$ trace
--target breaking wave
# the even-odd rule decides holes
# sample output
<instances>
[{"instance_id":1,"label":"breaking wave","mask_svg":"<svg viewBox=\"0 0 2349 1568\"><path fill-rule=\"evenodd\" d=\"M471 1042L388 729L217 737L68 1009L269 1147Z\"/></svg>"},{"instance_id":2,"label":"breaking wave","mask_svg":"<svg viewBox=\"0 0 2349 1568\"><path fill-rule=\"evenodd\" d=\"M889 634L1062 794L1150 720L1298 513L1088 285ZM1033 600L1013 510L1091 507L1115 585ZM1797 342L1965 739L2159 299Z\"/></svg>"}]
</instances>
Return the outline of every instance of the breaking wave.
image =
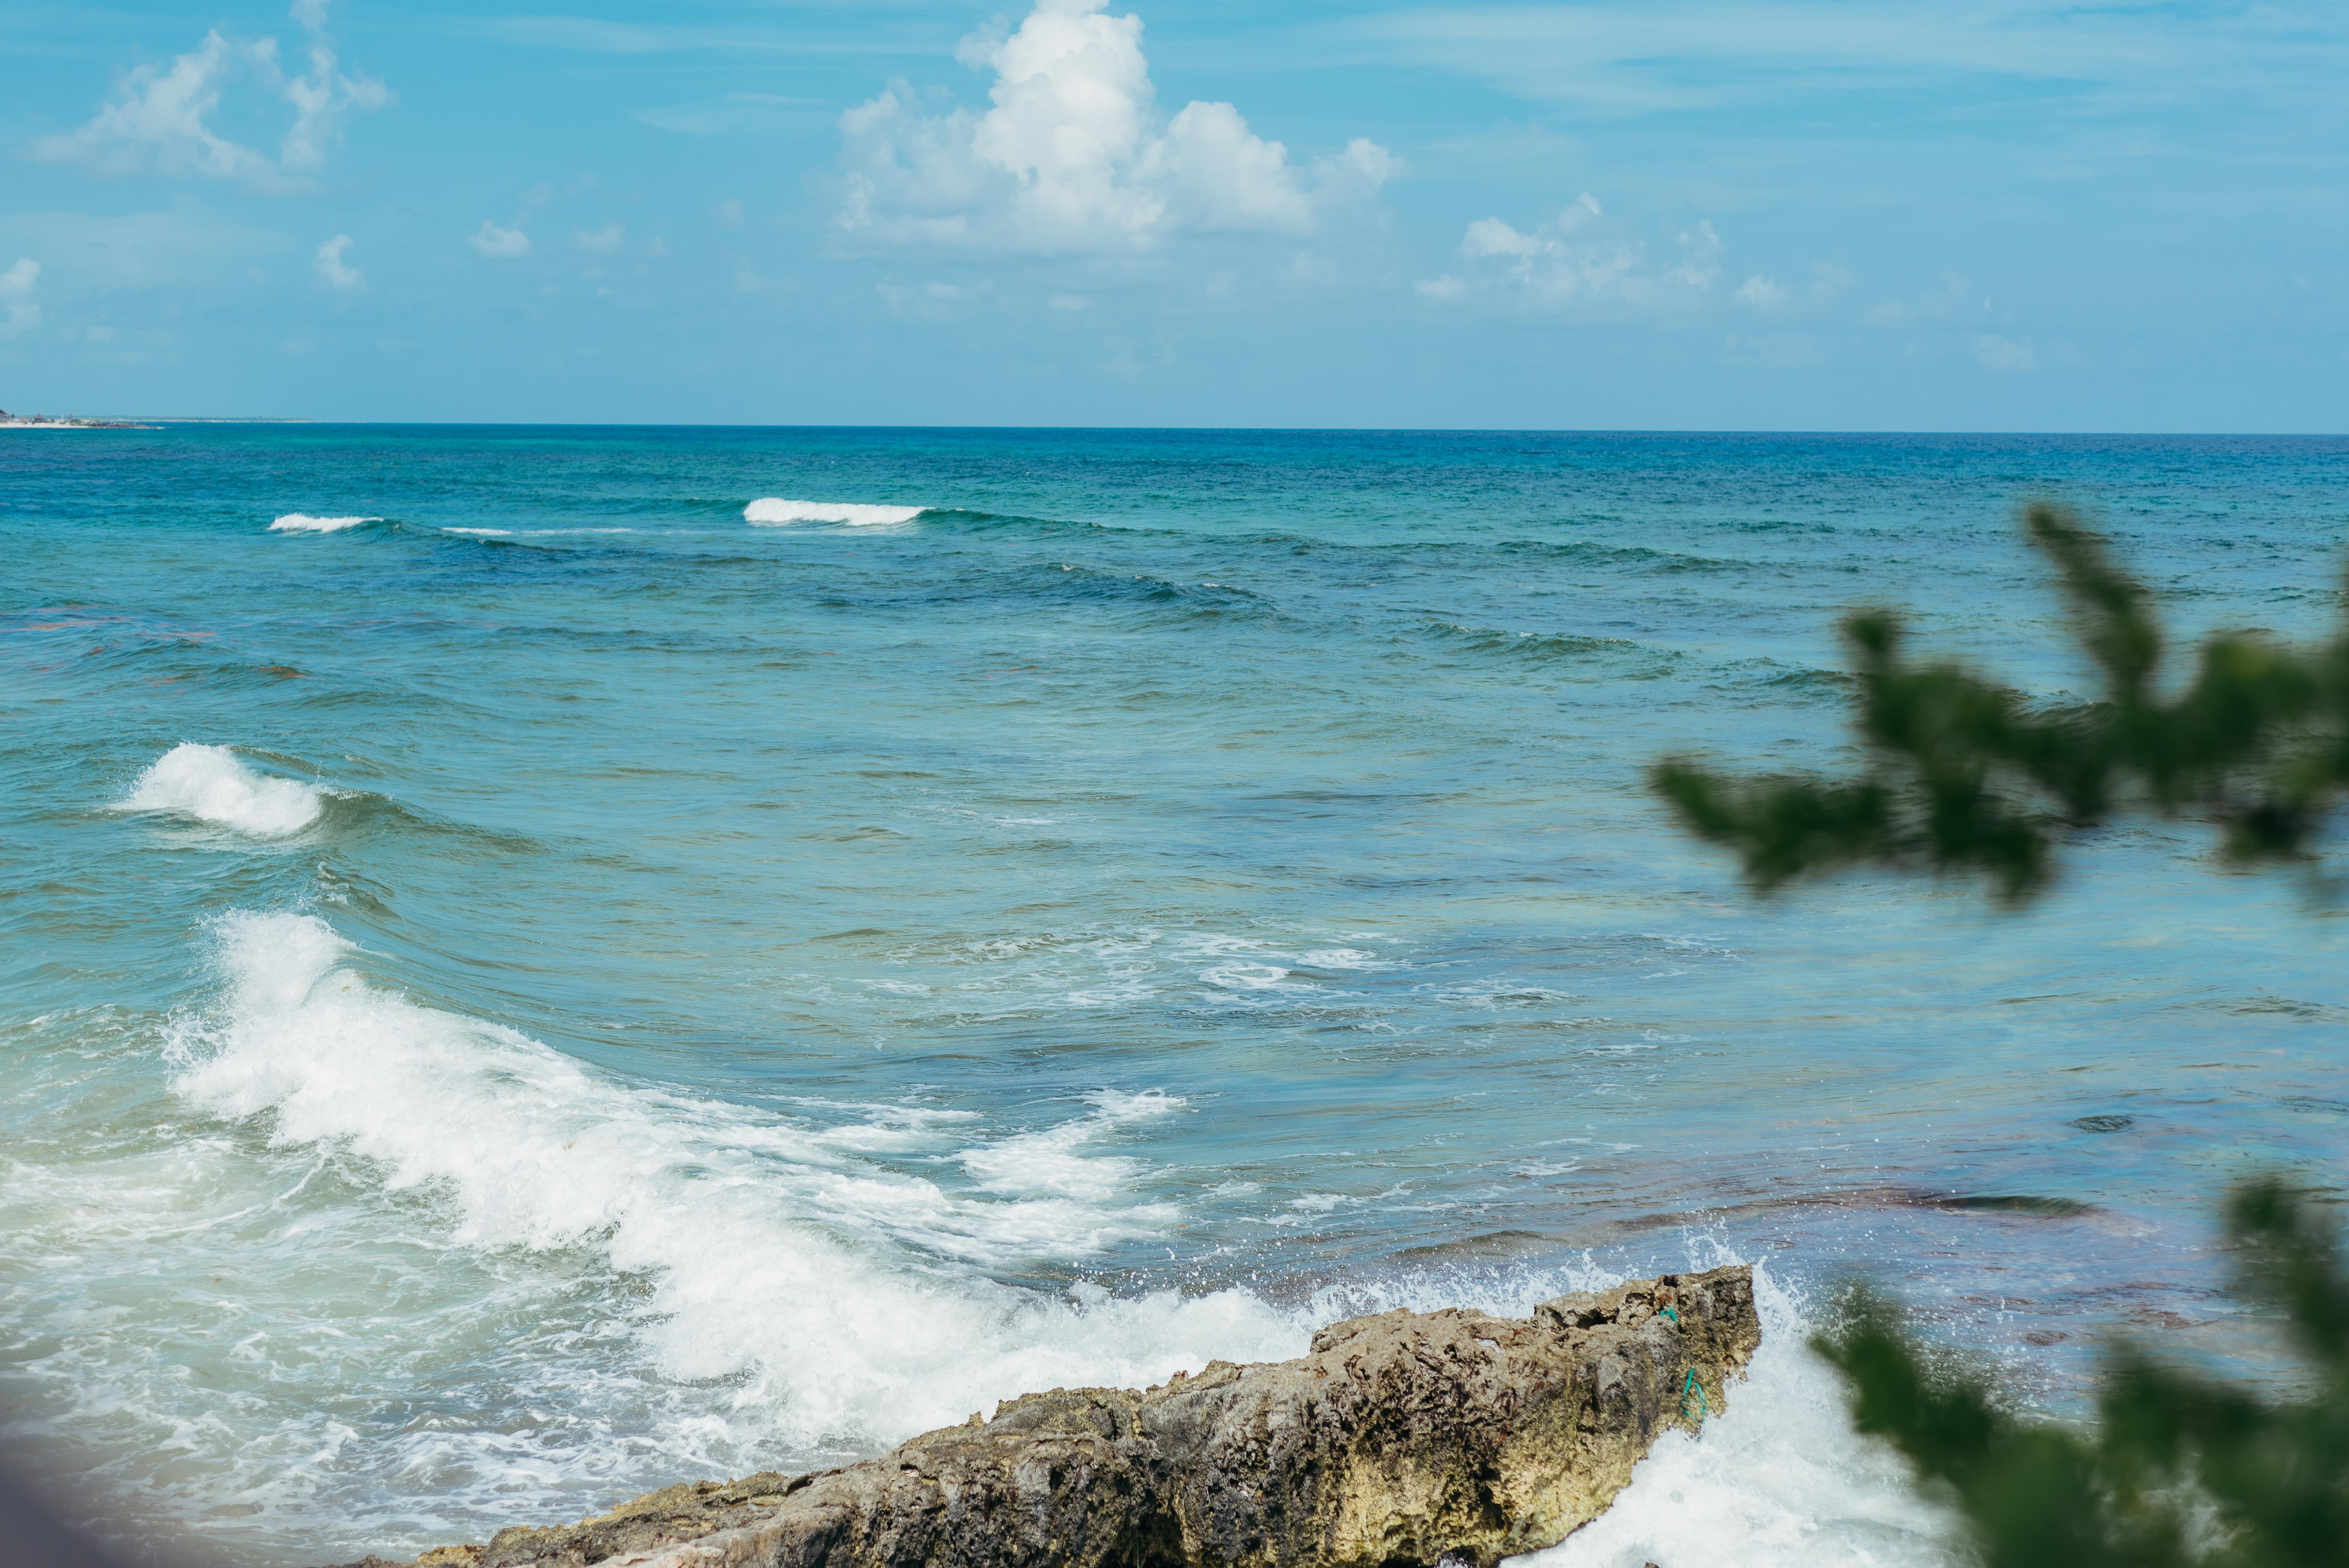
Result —
<instances>
[{"instance_id":1,"label":"breaking wave","mask_svg":"<svg viewBox=\"0 0 2349 1568\"><path fill-rule=\"evenodd\" d=\"M919 517L926 508L860 503L798 500L762 497L750 502L744 510L744 521L758 525L772 526L805 522L833 523L855 526L903 523Z\"/></svg>"},{"instance_id":2,"label":"breaking wave","mask_svg":"<svg viewBox=\"0 0 2349 1568\"><path fill-rule=\"evenodd\" d=\"M117 810L168 812L259 837L279 837L300 830L319 817L323 793L314 785L254 772L224 746L182 743L160 758L142 773Z\"/></svg>"},{"instance_id":3,"label":"breaking wave","mask_svg":"<svg viewBox=\"0 0 2349 1568\"><path fill-rule=\"evenodd\" d=\"M379 517L357 516L318 517L296 512L280 515L270 524L269 531L296 532L328 532L343 531L367 523L384 521Z\"/></svg>"},{"instance_id":4,"label":"breaking wave","mask_svg":"<svg viewBox=\"0 0 2349 1568\"><path fill-rule=\"evenodd\" d=\"M1282 1357L1303 1348L1306 1325L1241 1291L1115 1298L1097 1289L1058 1295L1002 1284L981 1270L1017 1260L1083 1258L1119 1240L1169 1229L1177 1213L1136 1193L1137 1163L1098 1147L1124 1125L1165 1115L1182 1103L1162 1095L1096 1094L1084 1114L1046 1130L990 1138L947 1126L968 1145L949 1158L969 1180L955 1185L895 1171L862 1152L920 1130L921 1113L881 1109L871 1123L837 1130L605 1077L516 1031L419 1005L367 984L345 965L353 947L315 916L235 913L215 928L224 1003L175 1040L179 1091L223 1118L268 1118L275 1143L334 1145L371 1163L389 1190L431 1194L453 1245L554 1255L587 1248L647 1286L625 1313L640 1365L611 1375L727 1386L702 1414L737 1428L736 1452L781 1458L890 1443L1032 1387L1148 1384L1216 1357Z\"/></svg>"}]
</instances>

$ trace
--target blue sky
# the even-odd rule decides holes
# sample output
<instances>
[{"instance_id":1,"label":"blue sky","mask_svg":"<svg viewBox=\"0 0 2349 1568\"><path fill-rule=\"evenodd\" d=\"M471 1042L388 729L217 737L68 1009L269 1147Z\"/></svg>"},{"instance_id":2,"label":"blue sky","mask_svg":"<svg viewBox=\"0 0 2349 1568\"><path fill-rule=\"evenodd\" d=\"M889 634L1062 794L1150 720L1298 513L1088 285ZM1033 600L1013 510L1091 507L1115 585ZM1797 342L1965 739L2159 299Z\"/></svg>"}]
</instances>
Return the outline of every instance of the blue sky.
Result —
<instances>
[{"instance_id":1,"label":"blue sky","mask_svg":"<svg viewBox=\"0 0 2349 1568\"><path fill-rule=\"evenodd\" d=\"M1041 0L1040 5L614 3L508 10L350 0L136 7L14 2L0 27L0 405L15 409L470 420L2339 431L2349 428L2349 9L2336 5L1663 0L1472 5Z\"/></svg>"}]
</instances>

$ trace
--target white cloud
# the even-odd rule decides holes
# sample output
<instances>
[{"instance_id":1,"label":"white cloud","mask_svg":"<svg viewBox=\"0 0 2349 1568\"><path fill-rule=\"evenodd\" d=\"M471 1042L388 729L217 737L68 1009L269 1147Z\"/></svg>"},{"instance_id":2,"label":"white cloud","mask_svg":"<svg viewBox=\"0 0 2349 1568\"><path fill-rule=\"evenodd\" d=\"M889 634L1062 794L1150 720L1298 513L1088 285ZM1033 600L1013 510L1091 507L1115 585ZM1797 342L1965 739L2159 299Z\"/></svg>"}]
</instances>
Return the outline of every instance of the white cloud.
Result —
<instances>
[{"instance_id":1,"label":"white cloud","mask_svg":"<svg viewBox=\"0 0 2349 1568\"><path fill-rule=\"evenodd\" d=\"M527 254L530 249L529 236L519 228L502 227L486 219L476 232L470 237L469 242L481 255L499 259L515 259Z\"/></svg>"},{"instance_id":2,"label":"white cloud","mask_svg":"<svg viewBox=\"0 0 2349 1568\"><path fill-rule=\"evenodd\" d=\"M307 75L286 79L282 85L283 93L297 108L297 119L282 141L280 161L286 170L309 170L321 167L328 151L341 139L343 118L351 113L370 111L388 106L394 97L380 80L339 75L336 54L320 39L314 39L309 53L311 69Z\"/></svg>"},{"instance_id":3,"label":"white cloud","mask_svg":"<svg viewBox=\"0 0 2349 1568\"><path fill-rule=\"evenodd\" d=\"M80 162L106 173L132 173L148 167L167 174L190 173L264 181L275 170L266 155L215 134L204 121L218 106L221 81L254 55L255 46L233 43L215 30L208 33L197 49L176 58L168 71L150 65L135 67L119 81L113 97L90 121L74 132L40 138L32 144L32 155L49 161Z\"/></svg>"},{"instance_id":4,"label":"white cloud","mask_svg":"<svg viewBox=\"0 0 2349 1568\"><path fill-rule=\"evenodd\" d=\"M348 116L386 107L394 97L379 80L339 73L336 55L324 33L325 0L297 0L291 14L310 34L307 73L290 77L280 63L277 39L240 40L210 30L195 49L177 57L168 67L143 64L124 73L93 119L74 131L40 138L30 146L34 158L79 165L107 175L153 173L238 180L264 189L286 189L323 165ZM248 77L295 111L274 156L222 135L211 125L226 87Z\"/></svg>"},{"instance_id":5,"label":"white cloud","mask_svg":"<svg viewBox=\"0 0 2349 1568\"><path fill-rule=\"evenodd\" d=\"M574 232L573 241L577 247L597 254L609 254L618 252L625 244L626 233L624 226L615 221L593 231L582 230Z\"/></svg>"},{"instance_id":6,"label":"white cloud","mask_svg":"<svg viewBox=\"0 0 2349 1568\"><path fill-rule=\"evenodd\" d=\"M1825 306L1853 282L1853 274L1846 268L1820 261L1811 265L1811 283L1806 287L1782 283L1765 274L1753 274L1734 292L1733 298L1759 311L1772 315L1805 304L1814 307Z\"/></svg>"},{"instance_id":7,"label":"white cloud","mask_svg":"<svg viewBox=\"0 0 2349 1568\"><path fill-rule=\"evenodd\" d=\"M1524 232L1496 216L1470 222L1458 251L1465 265L1462 272L1419 282L1418 292L1434 300L1454 301L1478 294L1494 296L1522 309L1609 316L1682 311L1703 301L1719 274L1722 242L1708 219L1676 235L1672 261L1651 262L1648 242L1607 223L1600 203L1587 191L1548 222Z\"/></svg>"},{"instance_id":8,"label":"white cloud","mask_svg":"<svg viewBox=\"0 0 2349 1568\"><path fill-rule=\"evenodd\" d=\"M41 320L41 307L31 297L42 268L39 262L20 256L9 268L0 272L0 338L13 338L39 326Z\"/></svg>"},{"instance_id":9,"label":"white cloud","mask_svg":"<svg viewBox=\"0 0 2349 1568\"><path fill-rule=\"evenodd\" d=\"M348 292L358 292L366 287L362 270L347 263L343 257L353 238L346 234L339 234L319 245L315 256L315 271L321 282L329 287Z\"/></svg>"},{"instance_id":10,"label":"white cloud","mask_svg":"<svg viewBox=\"0 0 2349 1568\"><path fill-rule=\"evenodd\" d=\"M848 176L837 228L854 245L922 244L999 253L1108 254L1148 251L1176 236L1220 232L1299 234L1314 229L1320 206L1372 191L1399 167L1385 149L1358 139L1341 158L1317 162L1309 182L1280 143L1257 137L1231 103L1195 101L1162 119L1141 46L1141 18L1102 15L1105 0L1041 0L1009 36L967 38L959 53L965 63L995 72L988 112L921 113L914 91L901 81L841 117Z\"/></svg>"},{"instance_id":11,"label":"white cloud","mask_svg":"<svg viewBox=\"0 0 2349 1568\"><path fill-rule=\"evenodd\" d=\"M1315 159L1317 194L1326 199L1347 196L1369 199L1385 183L1404 174L1407 167L1404 160L1379 144L1361 136L1350 139L1341 155Z\"/></svg>"}]
</instances>

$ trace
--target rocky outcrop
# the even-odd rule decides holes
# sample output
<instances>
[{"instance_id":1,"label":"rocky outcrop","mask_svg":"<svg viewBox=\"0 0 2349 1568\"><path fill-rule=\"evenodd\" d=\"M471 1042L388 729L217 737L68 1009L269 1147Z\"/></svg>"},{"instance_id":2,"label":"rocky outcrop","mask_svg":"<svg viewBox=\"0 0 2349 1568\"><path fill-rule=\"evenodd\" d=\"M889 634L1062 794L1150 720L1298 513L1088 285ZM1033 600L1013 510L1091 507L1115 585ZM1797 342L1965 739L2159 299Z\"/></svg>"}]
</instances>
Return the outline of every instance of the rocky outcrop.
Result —
<instances>
[{"instance_id":1,"label":"rocky outcrop","mask_svg":"<svg viewBox=\"0 0 2349 1568\"><path fill-rule=\"evenodd\" d=\"M440 1548L418 1563L487 1568L1390 1568L1444 1563L1487 1568L1502 1556L1550 1546L1607 1508L1659 1433L1715 1413L1760 1339L1749 1269L1731 1267L1556 1298L1518 1320L1471 1311L1396 1312L1332 1325L1295 1361L1242 1366L1220 1362L1149 1390L1065 1389L1024 1396L966 1424L917 1437L885 1457L828 1472L674 1486L574 1526L507 1529L484 1546Z\"/></svg>"}]
</instances>

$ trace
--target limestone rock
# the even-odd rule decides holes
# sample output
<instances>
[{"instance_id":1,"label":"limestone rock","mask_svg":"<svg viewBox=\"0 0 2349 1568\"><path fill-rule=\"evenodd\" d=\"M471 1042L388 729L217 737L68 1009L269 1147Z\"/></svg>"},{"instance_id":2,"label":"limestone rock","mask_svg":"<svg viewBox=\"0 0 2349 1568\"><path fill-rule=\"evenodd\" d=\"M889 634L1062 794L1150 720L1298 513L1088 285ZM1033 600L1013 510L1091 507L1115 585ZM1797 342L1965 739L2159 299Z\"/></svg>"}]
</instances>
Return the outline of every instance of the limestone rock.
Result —
<instances>
[{"instance_id":1,"label":"limestone rock","mask_svg":"<svg viewBox=\"0 0 2349 1568\"><path fill-rule=\"evenodd\" d=\"M1760 1342L1750 1271L1741 1265L1560 1297L1516 1320L1461 1309L1360 1317L1322 1329L1303 1358L1243 1367L1221 1362L1150 1390L1056 1389L1000 1404L993 1418L917 1436L882 1459L797 1478L771 1475L671 1487L574 1526L507 1529L485 1546L442 1548L419 1563L459 1568L1389 1568L1443 1563L1477 1565L1553 1544L1607 1508L1662 1429L1699 1425Z\"/></svg>"}]
</instances>

